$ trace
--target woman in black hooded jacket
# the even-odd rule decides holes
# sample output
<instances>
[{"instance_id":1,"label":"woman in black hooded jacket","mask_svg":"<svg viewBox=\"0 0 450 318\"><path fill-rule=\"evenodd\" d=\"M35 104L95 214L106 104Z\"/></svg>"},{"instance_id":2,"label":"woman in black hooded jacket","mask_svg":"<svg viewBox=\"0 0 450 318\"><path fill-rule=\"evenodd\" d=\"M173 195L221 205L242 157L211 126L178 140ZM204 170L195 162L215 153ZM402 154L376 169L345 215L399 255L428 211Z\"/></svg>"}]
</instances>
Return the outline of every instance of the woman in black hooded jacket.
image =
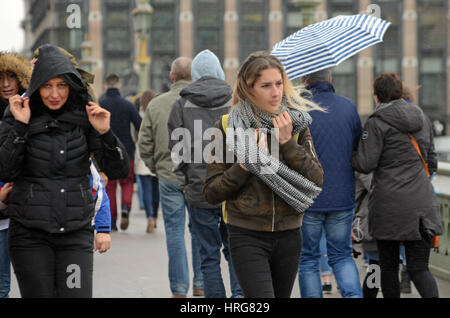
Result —
<instances>
[{"instance_id":1,"label":"woman in black hooded jacket","mask_svg":"<svg viewBox=\"0 0 450 318\"><path fill-rule=\"evenodd\" d=\"M16 96L10 98L0 131L0 180L15 183L10 195L9 212L11 219L9 234L9 252L18 281L22 297L92 297L93 248L93 228L94 206L92 192L89 181L90 165L89 159L92 154L101 168L111 180L126 177L129 169L127 154L123 146L110 129L110 113L89 100L85 83L68 58L53 45L44 45L39 50L39 58L35 65L26 97Z\"/></svg>"},{"instance_id":2,"label":"woman in black hooded jacket","mask_svg":"<svg viewBox=\"0 0 450 318\"><path fill-rule=\"evenodd\" d=\"M373 171L373 178L369 203L369 234L376 239L381 270L381 285L384 298L400 298L400 286L398 278L399 260L399 247L401 242L405 245L407 269L411 279L422 297L427 298L439 297L437 284L428 267L433 236L442 235L442 223L439 210L439 204L418 152L412 142L412 137L417 141L421 154L431 174L437 170L436 154L434 148L431 124L419 107L402 99L403 85L399 76L394 73L383 73L374 81L374 92L377 108L367 121L357 151L353 154L352 165L356 171L367 174Z\"/></svg>"}]
</instances>

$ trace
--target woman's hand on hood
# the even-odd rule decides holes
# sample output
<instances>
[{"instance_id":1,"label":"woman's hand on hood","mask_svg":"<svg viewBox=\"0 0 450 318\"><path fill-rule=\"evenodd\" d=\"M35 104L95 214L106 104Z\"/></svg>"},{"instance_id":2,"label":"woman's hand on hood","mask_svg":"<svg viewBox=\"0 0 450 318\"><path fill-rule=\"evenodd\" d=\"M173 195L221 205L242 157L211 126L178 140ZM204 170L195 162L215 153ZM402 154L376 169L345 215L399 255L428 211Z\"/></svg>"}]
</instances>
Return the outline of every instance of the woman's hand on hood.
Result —
<instances>
[{"instance_id":1,"label":"woman's hand on hood","mask_svg":"<svg viewBox=\"0 0 450 318\"><path fill-rule=\"evenodd\" d=\"M9 99L10 107L11 112L16 120L25 124L28 124L30 120L31 116L31 110L29 104L29 98L23 98L19 95L15 95Z\"/></svg>"},{"instance_id":2,"label":"woman's hand on hood","mask_svg":"<svg viewBox=\"0 0 450 318\"><path fill-rule=\"evenodd\" d=\"M97 104L93 102L89 102L89 103L86 107L87 115L88 113L88 118L91 124L96 131L101 135L105 134L106 133L110 130L110 120L111 114L107 110L102 108Z\"/></svg>"}]
</instances>

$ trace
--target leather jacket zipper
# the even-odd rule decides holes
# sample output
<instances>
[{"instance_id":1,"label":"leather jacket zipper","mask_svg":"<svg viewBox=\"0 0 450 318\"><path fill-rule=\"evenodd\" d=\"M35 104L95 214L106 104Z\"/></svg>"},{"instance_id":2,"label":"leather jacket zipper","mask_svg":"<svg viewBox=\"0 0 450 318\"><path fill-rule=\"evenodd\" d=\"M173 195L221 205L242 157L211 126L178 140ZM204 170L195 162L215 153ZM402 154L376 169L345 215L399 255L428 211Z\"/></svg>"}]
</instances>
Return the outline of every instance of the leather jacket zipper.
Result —
<instances>
[{"instance_id":1,"label":"leather jacket zipper","mask_svg":"<svg viewBox=\"0 0 450 318\"><path fill-rule=\"evenodd\" d=\"M273 206L272 221L272 232L274 232L275 222L275 197L273 191L272 192L272 200L273 198L272 202L273 204L272 208Z\"/></svg>"},{"instance_id":2,"label":"leather jacket zipper","mask_svg":"<svg viewBox=\"0 0 450 318\"><path fill-rule=\"evenodd\" d=\"M312 154L314 159L316 159L316 156L313 150L312 144L310 140L308 140L308 144L309 144L310 151Z\"/></svg>"}]
</instances>

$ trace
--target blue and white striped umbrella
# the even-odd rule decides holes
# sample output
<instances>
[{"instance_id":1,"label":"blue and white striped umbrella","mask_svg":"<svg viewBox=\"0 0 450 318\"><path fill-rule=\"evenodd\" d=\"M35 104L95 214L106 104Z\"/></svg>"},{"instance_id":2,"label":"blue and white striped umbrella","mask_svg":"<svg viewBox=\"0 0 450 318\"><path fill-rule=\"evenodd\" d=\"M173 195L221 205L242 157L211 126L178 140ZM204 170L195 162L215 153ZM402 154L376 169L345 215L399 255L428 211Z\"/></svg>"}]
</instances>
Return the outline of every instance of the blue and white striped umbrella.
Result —
<instances>
[{"instance_id":1,"label":"blue and white striped umbrella","mask_svg":"<svg viewBox=\"0 0 450 318\"><path fill-rule=\"evenodd\" d=\"M280 59L284 66L288 75L291 80L325 69L336 66L345 60L353 56L359 52L375 44L382 42L385 33L390 25L390 23L377 17L362 14L350 16L340 16L314 24L305 27L275 45L271 53Z\"/></svg>"}]
</instances>

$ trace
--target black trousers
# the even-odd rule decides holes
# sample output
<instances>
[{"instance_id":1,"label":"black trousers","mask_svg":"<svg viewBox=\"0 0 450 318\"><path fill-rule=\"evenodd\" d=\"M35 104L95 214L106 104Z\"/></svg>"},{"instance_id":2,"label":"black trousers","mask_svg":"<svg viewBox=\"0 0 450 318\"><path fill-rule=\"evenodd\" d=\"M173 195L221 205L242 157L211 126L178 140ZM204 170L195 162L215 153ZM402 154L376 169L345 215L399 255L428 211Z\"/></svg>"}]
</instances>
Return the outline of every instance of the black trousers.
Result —
<instances>
[{"instance_id":1,"label":"black trousers","mask_svg":"<svg viewBox=\"0 0 450 318\"><path fill-rule=\"evenodd\" d=\"M428 267L431 248L431 237L424 237L419 241L404 241L407 269L409 275L420 295L424 298L435 298L439 297L437 284ZM400 241L377 240L380 261L381 273L381 287L384 298L400 298L399 267L399 251Z\"/></svg>"},{"instance_id":2,"label":"black trousers","mask_svg":"<svg viewBox=\"0 0 450 318\"><path fill-rule=\"evenodd\" d=\"M9 230L9 252L11 260L19 285L21 296L25 298L92 298L93 260L93 251L94 233L92 227L65 234L51 234L26 228L19 223L11 220Z\"/></svg>"},{"instance_id":3,"label":"black trousers","mask_svg":"<svg viewBox=\"0 0 450 318\"><path fill-rule=\"evenodd\" d=\"M229 245L232 262L238 281L246 298L290 298L297 273L300 260L302 241L302 237L300 229L274 233L253 231L229 225L228 224L229 236Z\"/></svg>"}]
</instances>

